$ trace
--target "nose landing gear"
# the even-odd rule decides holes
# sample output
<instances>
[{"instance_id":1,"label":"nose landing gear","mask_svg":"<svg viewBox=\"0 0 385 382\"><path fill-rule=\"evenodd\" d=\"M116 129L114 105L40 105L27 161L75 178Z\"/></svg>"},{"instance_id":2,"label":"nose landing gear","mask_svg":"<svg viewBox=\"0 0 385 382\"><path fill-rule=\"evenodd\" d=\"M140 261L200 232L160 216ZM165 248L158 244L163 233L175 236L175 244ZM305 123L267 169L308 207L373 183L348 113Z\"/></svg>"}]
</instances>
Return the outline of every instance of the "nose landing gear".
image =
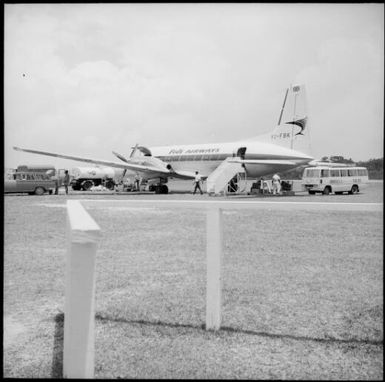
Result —
<instances>
[{"instance_id":1,"label":"nose landing gear","mask_svg":"<svg viewBox=\"0 0 385 382\"><path fill-rule=\"evenodd\" d=\"M155 188L155 193L158 194L168 194L168 188L167 186L163 184L164 185L157 185Z\"/></svg>"}]
</instances>

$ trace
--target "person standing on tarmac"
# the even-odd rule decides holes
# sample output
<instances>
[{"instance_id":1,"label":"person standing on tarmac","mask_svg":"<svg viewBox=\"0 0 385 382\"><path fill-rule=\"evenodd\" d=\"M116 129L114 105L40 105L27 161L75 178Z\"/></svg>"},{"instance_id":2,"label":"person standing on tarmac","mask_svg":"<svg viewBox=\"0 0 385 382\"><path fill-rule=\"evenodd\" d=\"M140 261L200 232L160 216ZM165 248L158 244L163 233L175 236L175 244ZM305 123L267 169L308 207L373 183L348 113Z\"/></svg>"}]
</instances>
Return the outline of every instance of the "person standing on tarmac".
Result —
<instances>
[{"instance_id":1,"label":"person standing on tarmac","mask_svg":"<svg viewBox=\"0 0 385 382\"><path fill-rule=\"evenodd\" d=\"M200 184L202 181L201 176L200 176L198 171L196 171L195 174L194 184L195 186L193 194L195 194L197 189L199 189L201 196L203 193L201 189Z\"/></svg>"},{"instance_id":2,"label":"person standing on tarmac","mask_svg":"<svg viewBox=\"0 0 385 382\"><path fill-rule=\"evenodd\" d=\"M274 174L272 179L273 187L273 194L277 194L276 193L280 194L281 190L281 182L280 178L278 174Z\"/></svg>"},{"instance_id":3,"label":"person standing on tarmac","mask_svg":"<svg viewBox=\"0 0 385 382\"><path fill-rule=\"evenodd\" d=\"M53 179L54 179L55 183L55 190L54 194L57 195L58 195L59 185L59 180L60 182L58 174L56 174Z\"/></svg>"},{"instance_id":4,"label":"person standing on tarmac","mask_svg":"<svg viewBox=\"0 0 385 382\"><path fill-rule=\"evenodd\" d=\"M141 179L139 174L138 171L135 175L134 184L135 191L140 191L140 181Z\"/></svg>"},{"instance_id":5,"label":"person standing on tarmac","mask_svg":"<svg viewBox=\"0 0 385 382\"><path fill-rule=\"evenodd\" d=\"M59 177L57 171L58 170L51 170L53 169L49 170L45 173L50 177L51 180L55 182L55 189L54 194L57 195L58 195L59 183Z\"/></svg>"},{"instance_id":6,"label":"person standing on tarmac","mask_svg":"<svg viewBox=\"0 0 385 382\"><path fill-rule=\"evenodd\" d=\"M63 182L63 184L65 188L65 193L68 194L68 187L70 182L70 178L68 170L65 170L65 174Z\"/></svg>"}]
</instances>

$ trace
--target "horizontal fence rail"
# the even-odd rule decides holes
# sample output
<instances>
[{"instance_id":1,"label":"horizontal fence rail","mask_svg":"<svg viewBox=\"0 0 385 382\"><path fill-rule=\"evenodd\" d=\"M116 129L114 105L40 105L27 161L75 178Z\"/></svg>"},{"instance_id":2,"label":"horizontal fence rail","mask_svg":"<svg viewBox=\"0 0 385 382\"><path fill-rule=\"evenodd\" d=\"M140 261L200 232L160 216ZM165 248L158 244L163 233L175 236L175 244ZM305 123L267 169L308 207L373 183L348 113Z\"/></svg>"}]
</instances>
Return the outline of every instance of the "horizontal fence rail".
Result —
<instances>
[{"instance_id":1,"label":"horizontal fence rail","mask_svg":"<svg viewBox=\"0 0 385 382\"><path fill-rule=\"evenodd\" d=\"M129 200L97 200L93 199L67 200L67 249L64 334L63 373L64 378L94 378L94 329L95 313L94 309L95 291L95 264L97 243L100 236L100 228L88 213L83 206L92 207L97 206L102 208L117 207L125 207L138 208L142 207L165 208L189 208L206 210L206 257L207 261L206 300L206 330L219 330L221 325L221 296L222 282L221 271L223 251L223 240L222 211L227 210L260 210L264 209L286 211L304 210L319 211L362 211L383 212L383 203L349 203L299 202L264 201L243 201L169 200L139 199Z\"/></svg>"}]
</instances>

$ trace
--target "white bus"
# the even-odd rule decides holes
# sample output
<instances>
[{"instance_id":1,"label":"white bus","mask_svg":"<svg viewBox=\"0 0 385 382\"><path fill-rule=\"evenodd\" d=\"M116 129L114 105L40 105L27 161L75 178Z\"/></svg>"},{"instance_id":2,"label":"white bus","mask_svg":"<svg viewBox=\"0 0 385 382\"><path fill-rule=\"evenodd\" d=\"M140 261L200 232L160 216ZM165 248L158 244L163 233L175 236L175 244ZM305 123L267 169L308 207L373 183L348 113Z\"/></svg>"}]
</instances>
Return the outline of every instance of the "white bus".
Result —
<instances>
[{"instance_id":1,"label":"white bus","mask_svg":"<svg viewBox=\"0 0 385 382\"><path fill-rule=\"evenodd\" d=\"M364 167L319 167L310 167L305 169L303 174L302 183L305 189L311 194L319 192L327 195L333 192L336 194L341 194L346 191L350 194L355 194L367 186L368 182L368 170Z\"/></svg>"}]
</instances>

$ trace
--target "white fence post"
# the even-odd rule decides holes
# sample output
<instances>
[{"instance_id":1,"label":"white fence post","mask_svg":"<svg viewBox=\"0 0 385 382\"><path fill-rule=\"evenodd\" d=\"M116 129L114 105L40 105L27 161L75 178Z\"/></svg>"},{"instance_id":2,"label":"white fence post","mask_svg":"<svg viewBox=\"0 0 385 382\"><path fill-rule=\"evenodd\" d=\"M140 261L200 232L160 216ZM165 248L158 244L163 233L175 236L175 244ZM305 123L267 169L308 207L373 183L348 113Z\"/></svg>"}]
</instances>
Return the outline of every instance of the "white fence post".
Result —
<instances>
[{"instance_id":1,"label":"white fence post","mask_svg":"<svg viewBox=\"0 0 385 382\"><path fill-rule=\"evenodd\" d=\"M206 330L219 330L221 323L221 289L222 285L221 274L221 261L223 249L222 220L222 210L216 207L216 208L207 208L207 235L206 239L207 261L207 280L206 303Z\"/></svg>"},{"instance_id":2,"label":"white fence post","mask_svg":"<svg viewBox=\"0 0 385 382\"><path fill-rule=\"evenodd\" d=\"M97 240L100 234L100 228L77 200L67 200L67 253L64 329L63 378L94 378L94 325L95 315L94 310L95 288L95 264Z\"/></svg>"}]
</instances>

